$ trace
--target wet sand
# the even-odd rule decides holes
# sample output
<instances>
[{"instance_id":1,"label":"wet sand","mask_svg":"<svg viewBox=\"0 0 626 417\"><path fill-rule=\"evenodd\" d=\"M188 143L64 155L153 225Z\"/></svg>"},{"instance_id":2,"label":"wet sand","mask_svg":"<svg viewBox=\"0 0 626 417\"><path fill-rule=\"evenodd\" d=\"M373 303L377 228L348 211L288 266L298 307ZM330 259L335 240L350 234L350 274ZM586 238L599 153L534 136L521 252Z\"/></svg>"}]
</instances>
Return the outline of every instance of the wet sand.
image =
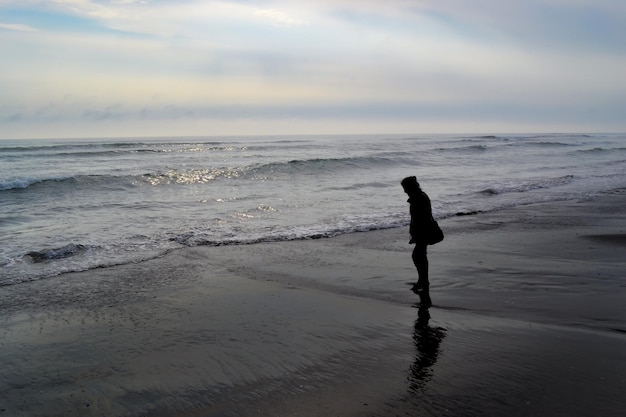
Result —
<instances>
[{"instance_id":1,"label":"wet sand","mask_svg":"<svg viewBox=\"0 0 626 417\"><path fill-rule=\"evenodd\" d=\"M418 308L418 299L407 284L415 279L406 229L394 229L308 241L257 244L247 246L186 248L150 261L65 275L41 281L0 288L0 416L590 416L623 416L626 409L626 294L626 195L618 193L588 201L547 203L443 220L446 240L430 249L432 308Z\"/></svg>"}]
</instances>

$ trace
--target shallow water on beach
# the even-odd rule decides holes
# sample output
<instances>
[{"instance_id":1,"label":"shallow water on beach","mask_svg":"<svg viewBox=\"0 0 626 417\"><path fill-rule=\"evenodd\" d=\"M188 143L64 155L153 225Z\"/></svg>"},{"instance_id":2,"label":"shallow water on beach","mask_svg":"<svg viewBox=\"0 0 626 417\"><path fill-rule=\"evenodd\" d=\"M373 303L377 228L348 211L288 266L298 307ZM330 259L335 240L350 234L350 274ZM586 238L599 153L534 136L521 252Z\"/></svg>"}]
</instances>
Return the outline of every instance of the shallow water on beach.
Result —
<instances>
[{"instance_id":1,"label":"shallow water on beach","mask_svg":"<svg viewBox=\"0 0 626 417\"><path fill-rule=\"evenodd\" d=\"M227 275L217 276L203 287L175 287L166 292L150 291L148 297L133 293L125 284L122 289L134 299L120 299L113 288L100 292L99 302L87 302L84 311L79 303L68 309L55 308L30 314L28 318L15 315L1 327L3 352L0 359L11 357L11 363L4 363L0 389L8 395L0 406L17 416L43 415L58 416L69 414L135 416L152 415L179 415L177 411L188 411L200 408L212 409L205 415L219 415L220 403L227 411L227 415L239 415L240 403L247 406L269 395L294 396L319 388L339 385L361 367L375 365L382 352L391 349L401 358L403 353L394 347L403 331L402 317L408 318L410 312L380 304L363 309L367 302L329 295L312 294L262 282L256 282ZM357 316L343 315L346 308L361 312ZM19 322L26 319L30 325L20 326Z\"/></svg>"},{"instance_id":2,"label":"shallow water on beach","mask_svg":"<svg viewBox=\"0 0 626 417\"><path fill-rule=\"evenodd\" d=\"M591 409L603 416L618 417L622 411L621 392L625 386L624 338L585 329L537 324L467 312L430 308L430 312L388 303L296 289L224 276L227 285L215 276L209 287L180 288L167 293L151 292L149 297L136 299L131 305L113 305L107 310L74 312L70 310L30 315L31 327L21 327L21 334L4 337L3 352L13 359L3 367L3 378L12 383L2 407L15 417L83 415L152 416L289 416L357 415L374 416L407 415L442 416L555 415L586 416ZM6 340L21 340L18 346ZM585 394L572 397L573 391Z\"/></svg>"},{"instance_id":3,"label":"shallow water on beach","mask_svg":"<svg viewBox=\"0 0 626 417\"><path fill-rule=\"evenodd\" d=\"M81 140L0 141L0 285L13 284L69 272L148 259L184 246L250 244L262 242L307 239L404 226L408 221L406 203L399 182L405 176L416 175L433 201L434 215L439 219L544 201L578 199L624 188L626 173L626 148L623 135L512 135L490 136L435 135L364 135L356 136L305 136L202 138L164 138Z\"/></svg>"}]
</instances>

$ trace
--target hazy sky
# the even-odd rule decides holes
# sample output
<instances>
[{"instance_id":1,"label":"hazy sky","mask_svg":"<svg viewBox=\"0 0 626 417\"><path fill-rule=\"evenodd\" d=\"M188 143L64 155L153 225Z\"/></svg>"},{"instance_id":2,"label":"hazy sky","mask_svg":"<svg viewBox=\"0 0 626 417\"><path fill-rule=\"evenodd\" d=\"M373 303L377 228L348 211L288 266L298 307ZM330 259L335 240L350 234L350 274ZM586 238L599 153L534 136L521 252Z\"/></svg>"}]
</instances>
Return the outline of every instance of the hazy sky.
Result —
<instances>
[{"instance_id":1,"label":"hazy sky","mask_svg":"<svg viewBox=\"0 0 626 417\"><path fill-rule=\"evenodd\" d=\"M81 137L253 134L361 133L626 132L626 0L350 0L280 1L140 0L0 0L0 138L45 137Z\"/></svg>"}]
</instances>

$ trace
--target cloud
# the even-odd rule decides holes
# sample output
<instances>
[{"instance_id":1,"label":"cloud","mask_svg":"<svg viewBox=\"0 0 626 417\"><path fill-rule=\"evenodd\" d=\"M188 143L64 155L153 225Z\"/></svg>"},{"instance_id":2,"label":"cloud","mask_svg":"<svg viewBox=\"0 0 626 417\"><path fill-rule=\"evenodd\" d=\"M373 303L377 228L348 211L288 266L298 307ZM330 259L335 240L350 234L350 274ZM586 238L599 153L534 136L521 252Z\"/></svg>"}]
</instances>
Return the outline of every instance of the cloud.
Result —
<instances>
[{"instance_id":1,"label":"cloud","mask_svg":"<svg viewBox=\"0 0 626 417\"><path fill-rule=\"evenodd\" d=\"M290 26L295 25L300 25L305 23L302 19L295 18L284 12L276 9L259 9L254 12L255 15L264 17L269 19L277 24Z\"/></svg>"},{"instance_id":2,"label":"cloud","mask_svg":"<svg viewBox=\"0 0 626 417\"><path fill-rule=\"evenodd\" d=\"M15 31L22 32L34 32L38 30L34 28L27 25L20 24L0 23L0 30L4 29L5 30Z\"/></svg>"}]
</instances>

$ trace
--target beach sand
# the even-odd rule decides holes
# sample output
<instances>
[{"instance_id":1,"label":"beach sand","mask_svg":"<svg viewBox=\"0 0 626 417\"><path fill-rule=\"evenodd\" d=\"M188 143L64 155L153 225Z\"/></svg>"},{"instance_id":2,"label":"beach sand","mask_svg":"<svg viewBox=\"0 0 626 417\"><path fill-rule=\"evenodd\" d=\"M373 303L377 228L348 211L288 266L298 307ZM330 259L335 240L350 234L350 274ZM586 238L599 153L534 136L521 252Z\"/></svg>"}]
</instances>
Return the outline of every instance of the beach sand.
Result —
<instances>
[{"instance_id":1,"label":"beach sand","mask_svg":"<svg viewBox=\"0 0 626 417\"><path fill-rule=\"evenodd\" d=\"M584 201L543 203L494 212L452 218L440 222L446 234L445 241L429 249L432 307L422 309L408 284L416 279L405 228L359 233L329 239L236 246L184 248L150 261L70 274L44 280L0 288L0 416L592 416L624 416L626 408L626 194L618 193Z\"/></svg>"}]
</instances>

